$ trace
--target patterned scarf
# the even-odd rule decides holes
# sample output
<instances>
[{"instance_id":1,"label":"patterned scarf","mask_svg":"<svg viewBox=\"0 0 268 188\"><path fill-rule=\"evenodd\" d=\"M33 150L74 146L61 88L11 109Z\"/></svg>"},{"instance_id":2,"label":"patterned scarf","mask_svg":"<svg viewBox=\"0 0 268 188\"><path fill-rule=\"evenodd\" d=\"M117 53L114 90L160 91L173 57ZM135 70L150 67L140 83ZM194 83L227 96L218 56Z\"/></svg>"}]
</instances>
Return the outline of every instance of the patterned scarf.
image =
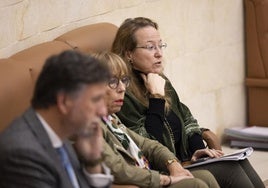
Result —
<instances>
[{"instance_id":1,"label":"patterned scarf","mask_svg":"<svg viewBox=\"0 0 268 188\"><path fill-rule=\"evenodd\" d=\"M114 114L113 116L109 115L108 117L104 117L102 118L105 123L105 124L113 134L121 143L126 151L134 158L136 162L136 166L137 166L141 167L139 168L150 169L149 163L145 156L144 156L142 152L135 143L130 136L129 136L119 127L123 125L118 118Z\"/></svg>"}]
</instances>

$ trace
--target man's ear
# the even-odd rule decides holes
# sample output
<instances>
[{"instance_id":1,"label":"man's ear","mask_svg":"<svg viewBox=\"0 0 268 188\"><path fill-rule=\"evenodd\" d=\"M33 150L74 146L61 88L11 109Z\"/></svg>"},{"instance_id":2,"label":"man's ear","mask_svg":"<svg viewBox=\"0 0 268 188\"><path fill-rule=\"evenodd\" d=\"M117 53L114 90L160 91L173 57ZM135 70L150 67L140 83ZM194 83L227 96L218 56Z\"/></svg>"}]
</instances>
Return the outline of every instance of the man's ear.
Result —
<instances>
[{"instance_id":1,"label":"man's ear","mask_svg":"<svg viewBox=\"0 0 268 188\"><path fill-rule=\"evenodd\" d=\"M61 92L57 94L57 105L61 113L66 114L69 112L70 107L72 103L72 102L70 98L66 93L62 92Z\"/></svg>"}]
</instances>

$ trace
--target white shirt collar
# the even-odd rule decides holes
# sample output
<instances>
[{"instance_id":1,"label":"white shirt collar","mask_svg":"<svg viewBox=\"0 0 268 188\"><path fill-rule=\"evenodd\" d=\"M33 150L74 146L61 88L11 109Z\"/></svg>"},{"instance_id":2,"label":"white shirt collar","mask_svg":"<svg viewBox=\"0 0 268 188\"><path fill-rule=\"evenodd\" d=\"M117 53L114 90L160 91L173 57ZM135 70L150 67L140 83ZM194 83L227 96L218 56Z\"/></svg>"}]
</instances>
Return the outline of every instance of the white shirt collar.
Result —
<instances>
[{"instance_id":1,"label":"white shirt collar","mask_svg":"<svg viewBox=\"0 0 268 188\"><path fill-rule=\"evenodd\" d=\"M53 130L45 120L40 114L36 112L37 116L44 128L47 133L52 144L54 148L57 148L62 146L63 144L63 143L59 137Z\"/></svg>"}]
</instances>

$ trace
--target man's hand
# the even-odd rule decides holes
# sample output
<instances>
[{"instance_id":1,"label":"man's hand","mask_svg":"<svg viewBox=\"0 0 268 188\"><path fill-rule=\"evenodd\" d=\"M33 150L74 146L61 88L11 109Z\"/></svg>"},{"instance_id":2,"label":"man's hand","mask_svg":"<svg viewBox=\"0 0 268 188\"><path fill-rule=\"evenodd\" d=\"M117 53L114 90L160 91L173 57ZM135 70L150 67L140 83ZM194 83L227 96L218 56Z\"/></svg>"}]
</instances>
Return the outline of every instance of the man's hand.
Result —
<instances>
[{"instance_id":1,"label":"man's hand","mask_svg":"<svg viewBox=\"0 0 268 188\"><path fill-rule=\"evenodd\" d=\"M85 164L87 166L93 167L97 165L101 162L103 149L103 140L102 129L100 125L100 120L99 118L95 120L75 137L74 140L74 147L81 162Z\"/></svg>"}]
</instances>

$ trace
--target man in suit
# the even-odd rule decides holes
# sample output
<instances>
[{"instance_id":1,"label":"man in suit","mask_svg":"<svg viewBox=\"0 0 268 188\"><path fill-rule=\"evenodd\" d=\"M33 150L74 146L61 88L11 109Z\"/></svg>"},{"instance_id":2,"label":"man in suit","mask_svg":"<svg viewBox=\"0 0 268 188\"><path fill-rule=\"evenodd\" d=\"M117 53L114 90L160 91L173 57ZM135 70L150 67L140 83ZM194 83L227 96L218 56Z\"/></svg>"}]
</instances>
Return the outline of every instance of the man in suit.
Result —
<instances>
[{"instance_id":1,"label":"man in suit","mask_svg":"<svg viewBox=\"0 0 268 188\"><path fill-rule=\"evenodd\" d=\"M104 97L106 90L106 81L111 77L108 69L92 57L86 56L74 51L65 51L58 55L50 57L46 62L37 80L30 108L19 117L13 121L9 127L0 134L0 188L59 188L109 187L111 183L112 179L108 169L101 163L102 143L102 134L99 122L99 117L106 114L106 108L104 102ZM71 136L75 136L77 140L75 147L78 157L68 140Z\"/></svg>"}]
</instances>

